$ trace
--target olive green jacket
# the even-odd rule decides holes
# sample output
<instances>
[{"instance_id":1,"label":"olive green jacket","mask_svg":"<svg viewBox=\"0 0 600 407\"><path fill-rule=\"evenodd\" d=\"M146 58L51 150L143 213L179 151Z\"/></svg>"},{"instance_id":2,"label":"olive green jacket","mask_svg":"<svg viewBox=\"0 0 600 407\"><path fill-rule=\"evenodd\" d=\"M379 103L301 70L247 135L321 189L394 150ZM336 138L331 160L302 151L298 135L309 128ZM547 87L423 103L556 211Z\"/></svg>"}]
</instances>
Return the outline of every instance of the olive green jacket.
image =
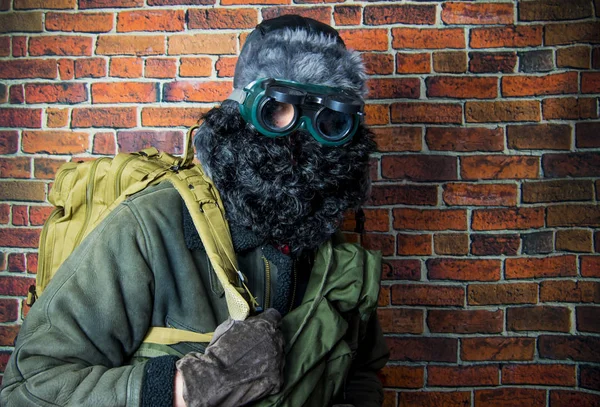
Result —
<instances>
[{"instance_id":1,"label":"olive green jacket","mask_svg":"<svg viewBox=\"0 0 600 407\"><path fill-rule=\"evenodd\" d=\"M200 332L211 332L229 316L220 285L213 272L206 254L201 248L191 250L186 243L183 230L183 201L170 185L150 187L121 204L87 237L61 267L43 294L30 310L21 329L4 375L0 401L2 406L124 406L169 405L172 394L174 358L157 357L139 362L134 357L150 327L172 327ZM318 252L303 303L283 319L288 348L286 373L310 348L320 348L321 357L332 360L339 356L344 363L332 367L344 370L335 372L318 369L315 377L343 383L323 386L317 378L314 390L325 404L343 399L361 406L381 406L382 392L376 373L387 361L387 350L374 312L380 269L375 256L366 261L365 251L353 245L342 245L340 251L328 243ZM263 302L266 294L265 260L261 247L238 257L240 267L249 279L251 291ZM283 405L315 405L310 401L292 397L300 387L286 384L286 396L273 403ZM172 346L173 353L180 355L193 351L203 351L205 344L184 343ZM335 324L343 331L320 331L319 319L328 324ZM335 311L337 304L341 304L340 312ZM308 337L306 327L312 327Z\"/></svg>"}]
</instances>

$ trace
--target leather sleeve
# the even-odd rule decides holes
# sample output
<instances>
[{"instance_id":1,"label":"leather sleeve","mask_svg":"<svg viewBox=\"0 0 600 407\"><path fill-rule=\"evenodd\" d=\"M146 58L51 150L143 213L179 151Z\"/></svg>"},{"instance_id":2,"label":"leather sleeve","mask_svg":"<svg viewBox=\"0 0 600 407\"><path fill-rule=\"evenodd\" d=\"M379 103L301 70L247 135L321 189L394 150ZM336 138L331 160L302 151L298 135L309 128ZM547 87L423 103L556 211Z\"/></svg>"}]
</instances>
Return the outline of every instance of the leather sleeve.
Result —
<instances>
[{"instance_id":1,"label":"leather sleeve","mask_svg":"<svg viewBox=\"0 0 600 407\"><path fill-rule=\"evenodd\" d=\"M129 365L128 360L140 345L150 324L153 308L154 277L150 265L145 233L140 221L125 204L117 208L89 235L60 268L45 291L31 309L19 333L15 348L4 375L0 404L13 407L24 406L139 406L147 362ZM167 383L173 384L173 376Z\"/></svg>"},{"instance_id":2,"label":"leather sleeve","mask_svg":"<svg viewBox=\"0 0 600 407\"><path fill-rule=\"evenodd\" d=\"M389 351L382 332L376 312L374 312L368 323L366 333L363 340L359 344L355 360L354 360L347 378L343 402L349 404L362 407L380 407L383 402L383 390L382 385L377 375L378 371L385 366L389 357Z\"/></svg>"}]
</instances>

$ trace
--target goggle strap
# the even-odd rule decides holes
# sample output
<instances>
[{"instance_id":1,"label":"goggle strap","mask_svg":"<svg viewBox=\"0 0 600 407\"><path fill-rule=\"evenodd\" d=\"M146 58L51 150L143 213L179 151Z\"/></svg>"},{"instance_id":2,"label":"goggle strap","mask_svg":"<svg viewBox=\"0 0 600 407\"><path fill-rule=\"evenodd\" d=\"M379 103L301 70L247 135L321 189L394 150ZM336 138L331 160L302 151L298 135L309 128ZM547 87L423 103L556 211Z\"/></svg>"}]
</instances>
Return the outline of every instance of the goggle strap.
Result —
<instances>
[{"instance_id":1,"label":"goggle strap","mask_svg":"<svg viewBox=\"0 0 600 407\"><path fill-rule=\"evenodd\" d=\"M246 98L247 94L245 90L243 89L234 89L227 99L235 101L239 103L239 104L243 104Z\"/></svg>"}]
</instances>

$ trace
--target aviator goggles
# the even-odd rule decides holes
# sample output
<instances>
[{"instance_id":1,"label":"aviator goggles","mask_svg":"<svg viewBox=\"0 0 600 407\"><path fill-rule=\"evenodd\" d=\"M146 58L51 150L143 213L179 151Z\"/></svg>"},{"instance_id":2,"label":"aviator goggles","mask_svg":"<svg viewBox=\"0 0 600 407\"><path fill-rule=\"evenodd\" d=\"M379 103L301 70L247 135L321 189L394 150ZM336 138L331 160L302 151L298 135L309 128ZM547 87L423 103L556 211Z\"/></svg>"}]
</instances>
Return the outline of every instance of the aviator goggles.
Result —
<instances>
[{"instance_id":1,"label":"aviator goggles","mask_svg":"<svg viewBox=\"0 0 600 407\"><path fill-rule=\"evenodd\" d=\"M243 89L237 89L227 98L238 102L241 114L244 120L262 134L269 137L277 137L286 136L299 129L307 130L316 140L325 145L332 146L342 145L350 141L356 132L363 113L364 102L358 97L342 89L325 86L299 83L292 81L268 78L263 78L250 83Z\"/></svg>"}]
</instances>

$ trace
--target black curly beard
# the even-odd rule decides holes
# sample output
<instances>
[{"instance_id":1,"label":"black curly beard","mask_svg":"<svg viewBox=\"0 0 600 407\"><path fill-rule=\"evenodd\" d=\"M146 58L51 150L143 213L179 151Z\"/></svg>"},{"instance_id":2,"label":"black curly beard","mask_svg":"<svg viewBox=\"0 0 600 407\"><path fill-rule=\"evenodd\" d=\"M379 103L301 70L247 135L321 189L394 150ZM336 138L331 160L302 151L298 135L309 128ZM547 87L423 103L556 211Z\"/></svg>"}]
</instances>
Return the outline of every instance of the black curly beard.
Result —
<instances>
[{"instance_id":1,"label":"black curly beard","mask_svg":"<svg viewBox=\"0 0 600 407\"><path fill-rule=\"evenodd\" d=\"M371 133L361 125L351 142L342 146L332 147L324 146L303 130L286 137L270 138L262 135L244 122L235 102L226 101L220 108L214 108L204 115L204 122L195 137L195 145L199 160L219 190L225 206L226 215L230 223L249 228L264 242L276 245L288 245L293 253L298 254L305 249L314 249L330 238L340 225L344 212L357 207L365 200L369 190L369 155L375 148Z\"/></svg>"}]
</instances>

